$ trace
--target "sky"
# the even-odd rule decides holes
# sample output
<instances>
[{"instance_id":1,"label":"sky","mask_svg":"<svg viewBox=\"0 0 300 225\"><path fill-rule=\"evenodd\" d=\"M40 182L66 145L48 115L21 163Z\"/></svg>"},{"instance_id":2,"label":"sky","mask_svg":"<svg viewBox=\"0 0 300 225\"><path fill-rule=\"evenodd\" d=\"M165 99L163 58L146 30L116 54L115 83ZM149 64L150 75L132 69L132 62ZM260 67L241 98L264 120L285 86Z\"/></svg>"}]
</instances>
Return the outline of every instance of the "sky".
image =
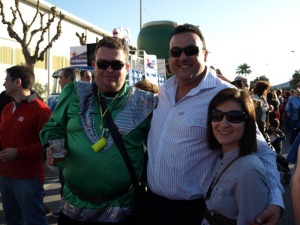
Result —
<instances>
[{"instance_id":1,"label":"sky","mask_svg":"<svg viewBox=\"0 0 300 225\"><path fill-rule=\"evenodd\" d=\"M123 27L129 30L132 44L136 44L141 25L148 22L165 20L177 22L178 24L189 23L199 26L205 37L208 51L208 64L220 69L223 75L232 80L237 74L235 73L238 66L245 63L251 67L252 72L249 76L249 80L253 80L257 77L264 75L269 78L271 85L279 84L290 80L295 70L300 70L300 0L150 0L47 0L47 2L56 6L61 9L77 16L109 32L118 27ZM140 11L140 2L142 6Z\"/></svg>"}]
</instances>

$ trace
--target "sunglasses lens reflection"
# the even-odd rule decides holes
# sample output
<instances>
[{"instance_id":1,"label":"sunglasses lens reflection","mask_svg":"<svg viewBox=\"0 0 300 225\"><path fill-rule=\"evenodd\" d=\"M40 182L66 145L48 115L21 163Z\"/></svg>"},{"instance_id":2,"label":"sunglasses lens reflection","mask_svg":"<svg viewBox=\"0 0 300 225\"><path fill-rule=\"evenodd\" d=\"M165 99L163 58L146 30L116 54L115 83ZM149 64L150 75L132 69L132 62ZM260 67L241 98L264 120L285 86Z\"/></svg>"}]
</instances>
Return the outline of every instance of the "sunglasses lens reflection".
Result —
<instances>
[{"instance_id":1,"label":"sunglasses lens reflection","mask_svg":"<svg viewBox=\"0 0 300 225\"><path fill-rule=\"evenodd\" d=\"M106 70L110 65L113 70L121 70L124 66L125 64L121 61L116 60L114 61L101 60L97 60L97 66L99 69L103 69Z\"/></svg>"},{"instance_id":2,"label":"sunglasses lens reflection","mask_svg":"<svg viewBox=\"0 0 300 225\"><path fill-rule=\"evenodd\" d=\"M226 113L219 110L213 110L212 119L213 122L218 122L222 121L223 117L226 116L227 121L231 123L239 123L244 122L247 117L245 113L245 112L240 111L236 110L231 111L227 112Z\"/></svg>"},{"instance_id":3,"label":"sunglasses lens reflection","mask_svg":"<svg viewBox=\"0 0 300 225\"><path fill-rule=\"evenodd\" d=\"M175 57L180 57L183 51L187 56L191 56L196 55L199 53L199 49L198 46L188 46L184 48L174 47L170 49L170 56Z\"/></svg>"}]
</instances>

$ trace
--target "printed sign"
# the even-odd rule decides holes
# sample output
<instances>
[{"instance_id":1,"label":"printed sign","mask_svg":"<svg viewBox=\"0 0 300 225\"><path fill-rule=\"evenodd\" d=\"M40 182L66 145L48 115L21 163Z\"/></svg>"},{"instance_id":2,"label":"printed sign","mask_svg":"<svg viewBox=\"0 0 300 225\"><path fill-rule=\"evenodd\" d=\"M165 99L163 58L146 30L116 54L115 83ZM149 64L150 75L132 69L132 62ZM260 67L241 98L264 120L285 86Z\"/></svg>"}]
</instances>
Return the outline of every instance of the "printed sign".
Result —
<instances>
[{"instance_id":1,"label":"printed sign","mask_svg":"<svg viewBox=\"0 0 300 225\"><path fill-rule=\"evenodd\" d=\"M86 66L88 62L87 55L87 46L78 46L74 47L70 47L71 56L70 57L70 65L75 65Z\"/></svg>"},{"instance_id":2,"label":"printed sign","mask_svg":"<svg viewBox=\"0 0 300 225\"><path fill-rule=\"evenodd\" d=\"M144 56L144 60L145 74L145 79L146 79L157 85L158 84L157 67L157 59L156 55L147 55L145 52Z\"/></svg>"}]
</instances>

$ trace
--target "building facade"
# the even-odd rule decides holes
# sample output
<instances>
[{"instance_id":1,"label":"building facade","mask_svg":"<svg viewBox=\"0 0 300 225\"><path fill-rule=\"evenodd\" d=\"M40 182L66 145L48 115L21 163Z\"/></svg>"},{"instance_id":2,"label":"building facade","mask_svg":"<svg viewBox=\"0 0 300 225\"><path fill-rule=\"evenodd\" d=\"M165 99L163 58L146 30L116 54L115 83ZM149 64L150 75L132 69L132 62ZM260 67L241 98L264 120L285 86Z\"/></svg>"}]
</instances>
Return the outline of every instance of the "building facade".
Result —
<instances>
[{"instance_id":1,"label":"building facade","mask_svg":"<svg viewBox=\"0 0 300 225\"><path fill-rule=\"evenodd\" d=\"M35 64L34 69L36 75L35 80L43 85L47 90L48 96L52 85L52 75L54 71L60 68L65 67L70 65L70 46L79 46L80 44L79 38L75 35L77 33L86 35L86 43L95 43L97 39L100 39L104 36L111 36L113 32L104 30L88 22L57 7L57 11L62 13L65 16L61 24L62 33L58 40L53 43L53 47L48 50L46 54L43 62L39 61ZM0 70L1 74L0 78L4 83L5 73L6 69L14 65L19 65L26 62L25 61L20 43L10 37L7 30L7 25L5 25L1 22L2 18L0 18ZM20 0L19 7L24 21L30 24L36 12L37 0ZM42 51L56 33L56 31L58 20L58 16L47 32L44 36L44 41L40 44L40 48ZM54 5L41 0L40 3L40 12L45 13L44 20L45 25L51 14L51 8ZM15 1L3 1L5 18L9 23L13 17L10 7L15 8ZM19 15L13 30L23 39L23 27ZM35 51L34 50L41 33L37 33L29 46L31 52ZM33 24L31 30L39 28L40 19L38 15L36 20ZM0 91L4 91L4 87L0 85Z\"/></svg>"}]
</instances>

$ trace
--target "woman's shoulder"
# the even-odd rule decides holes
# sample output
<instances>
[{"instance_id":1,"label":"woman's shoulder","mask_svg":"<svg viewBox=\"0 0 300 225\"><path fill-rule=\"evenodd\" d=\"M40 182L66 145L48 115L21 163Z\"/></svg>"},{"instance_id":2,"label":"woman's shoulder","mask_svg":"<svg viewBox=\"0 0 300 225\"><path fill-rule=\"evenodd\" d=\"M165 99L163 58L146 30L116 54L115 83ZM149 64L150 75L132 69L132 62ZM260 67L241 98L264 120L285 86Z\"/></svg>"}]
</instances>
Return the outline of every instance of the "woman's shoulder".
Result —
<instances>
[{"instance_id":1,"label":"woman's shoulder","mask_svg":"<svg viewBox=\"0 0 300 225\"><path fill-rule=\"evenodd\" d=\"M245 170L261 169L265 170L265 168L263 164L257 155L253 154L249 154L251 155L248 155L241 157L239 161L241 165L244 169Z\"/></svg>"}]
</instances>

